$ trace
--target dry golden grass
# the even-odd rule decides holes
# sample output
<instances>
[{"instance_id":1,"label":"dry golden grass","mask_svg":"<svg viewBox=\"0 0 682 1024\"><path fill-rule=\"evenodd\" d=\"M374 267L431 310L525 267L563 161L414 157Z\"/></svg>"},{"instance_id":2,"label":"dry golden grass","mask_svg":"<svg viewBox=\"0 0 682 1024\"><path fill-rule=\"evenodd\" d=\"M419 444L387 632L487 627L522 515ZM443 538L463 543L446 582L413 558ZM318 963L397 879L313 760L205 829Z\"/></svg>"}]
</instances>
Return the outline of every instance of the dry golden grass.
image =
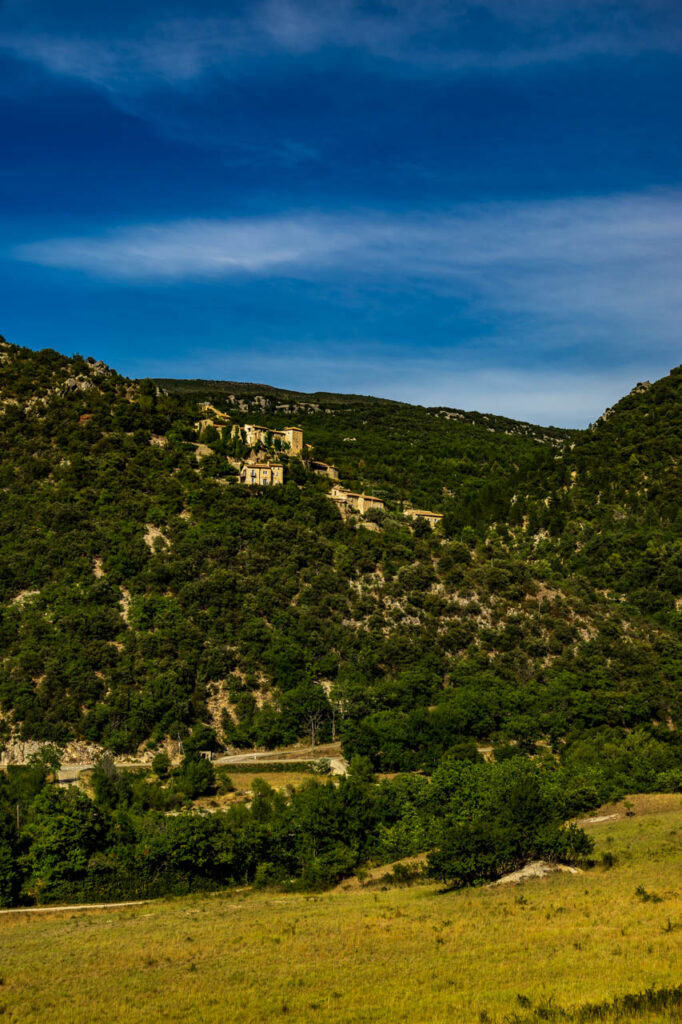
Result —
<instances>
[{"instance_id":1,"label":"dry golden grass","mask_svg":"<svg viewBox=\"0 0 682 1024\"><path fill-rule=\"evenodd\" d=\"M285 789L289 786L297 787L313 778L319 781L321 777L311 773L299 772L272 772L259 775L251 773L240 773L236 771L229 771L229 777L237 792L250 793L255 779L259 778L267 783L272 788L278 790ZM322 781L326 781L326 777L322 777Z\"/></svg>"},{"instance_id":2,"label":"dry golden grass","mask_svg":"<svg viewBox=\"0 0 682 1024\"><path fill-rule=\"evenodd\" d=\"M298 772L273 772L260 774L234 771L229 773L229 778L234 788L230 793L219 793L213 796L197 798L193 803L194 807L208 811L225 810L233 803L251 800L254 781L260 779L266 782L273 790L284 790L290 787L296 788L312 778L319 780L320 776L310 773Z\"/></svg>"},{"instance_id":3,"label":"dry golden grass","mask_svg":"<svg viewBox=\"0 0 682 1024\"><path fill-rule=\"evenodd\" d=\"M597 841L597 856L609 850L617 859L613 869L598 867L579 875L556 875L516 885L441 894L434 885L379 891L371 889L311 896L240 892L167 901L132 908L0 917L2 1020L19 1024L119 1024L156 1024L181 1021L202 1024L259 1024L266 1021L329 1024L477 1024L481 1019L500 1020L523 1005L518 996L569 1006L682 982L682 798L645 797L635 802L636 815L589 826ZM640 887L660 900L642 898ZM671 1019L645 1015L640 1021Z\"/></svg>"},{"instance_id":4,"label":"dry golden grass","mask_svg":"<svg viewBox=\"0 0 682 1024\"><path fill-rule=\"evenodd\" d=\"M213 796L201 797L193 801L193 806L198 809L210 811L226 810L232 803L249 801L252 795L253 784L256 779L263 779L273 790L284 790L290 787L296 788L311 779L326 781L329 777L322 777L311 772L264 772L260 774L248 772L229 771L228 776L234 789L227 793L219 792ZM92 772L88 770L81 773L78 785L93 798ZM153 775L149 773L147 778L154 779Z\"/></svg>"}]
</instances>

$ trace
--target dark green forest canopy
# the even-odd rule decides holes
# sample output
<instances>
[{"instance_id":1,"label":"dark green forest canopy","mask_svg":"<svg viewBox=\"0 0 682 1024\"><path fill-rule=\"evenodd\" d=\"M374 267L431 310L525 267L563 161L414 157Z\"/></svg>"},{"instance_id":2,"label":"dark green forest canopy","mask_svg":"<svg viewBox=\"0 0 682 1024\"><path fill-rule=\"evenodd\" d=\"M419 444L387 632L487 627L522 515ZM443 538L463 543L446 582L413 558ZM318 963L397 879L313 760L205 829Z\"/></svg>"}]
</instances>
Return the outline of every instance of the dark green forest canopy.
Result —
<instances>
[{"instance_id":1,"label":"dark green forest canopy","mask_svg":"<svg viewBox=\"0 0 682 1024\"><path fill-rule=\"evenodd\" d=\"M225 746L270 746L300 739L316 724L321 738L339 730L346 752L366 754L379 769L431 768L442 754L482 740L531 748L538 742L574 741L593 729L670 731L682 721L680 634L682 575L680 454L682 435L681 369L625 398L592 429L580 432L538 427L494 416L418 407L360 396L302 395L259 386L197 382L131 382L93 360L0 346L0 708L3 733L64 743L80 737L122 753L206 722ZM195 430L208 400L240 425L301 426L316 458L337 465L343 485L382 496L387 510L343 519L328 493L331 481L308 472L300 461L283 454L285 485L251 490L239 485L231 461L248 452L226 429ZM444 512L443 525L434 531L401 515L407 505Z\"/></svg>"}]
</instances>

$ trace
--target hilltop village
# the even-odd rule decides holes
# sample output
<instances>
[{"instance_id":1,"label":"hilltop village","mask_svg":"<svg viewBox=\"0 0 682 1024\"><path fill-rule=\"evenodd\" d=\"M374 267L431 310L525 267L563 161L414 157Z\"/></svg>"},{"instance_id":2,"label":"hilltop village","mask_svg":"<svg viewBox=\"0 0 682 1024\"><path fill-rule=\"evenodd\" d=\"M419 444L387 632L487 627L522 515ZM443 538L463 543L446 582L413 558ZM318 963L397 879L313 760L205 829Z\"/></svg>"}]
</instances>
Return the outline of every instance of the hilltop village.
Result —
<instances>
[{"instance_id":1,"label":"hilltop village","mask_svg":"<svg viewBox=\"0 0 682 1024\"><path fill-rule=\"evenodd\" d=\"M333 483L328 495L336 504L343 517L353 512L362 515L371 510L385 510L385 501L371 494L352 491L341 486L339 470L334 466L314 458L312 446L304 442L303 431L301 427L287 427L281 430L252 423L239 424L233 423L228 415L206 401L200 405L200 411L205 415L195 425L199 438L208 430L216 430L219 435L228 430L230 438L239 440L251 450L245 458L229 460L237 471L240 484L250 487L276 486L284 483L285 469L281 456L301 458L306 471L329 478ZM439 512L405 507L402 511L407 518L424 521L432 528L436 527L444 517Z\"/></svg>"}]
</instances>

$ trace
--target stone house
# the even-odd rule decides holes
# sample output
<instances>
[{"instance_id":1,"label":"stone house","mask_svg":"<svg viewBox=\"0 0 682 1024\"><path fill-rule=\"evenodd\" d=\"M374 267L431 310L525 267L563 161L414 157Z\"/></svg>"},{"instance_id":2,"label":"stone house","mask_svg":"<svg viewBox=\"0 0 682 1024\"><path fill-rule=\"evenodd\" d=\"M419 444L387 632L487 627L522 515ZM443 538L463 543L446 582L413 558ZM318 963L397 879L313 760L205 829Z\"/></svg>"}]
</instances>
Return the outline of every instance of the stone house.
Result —
<instances>
[{"instance_id":1,"label":"stone house","mask_svg":"<svg viewBox=\"0 0 682 1024\"><path fill-rule=\"evenodd\" d=\"M404 510L403 514L406 516L415 520L423 520L427 522L432 529L439 524L443 518L443 514L435 512L418 509L409 508Z\"/></svg>"},{"instance_id":2,"label":"stone house","mask_svg":"<svg viewBox=\"0 0 682 1024\"><path fill-rule=\"evenodd\" d=\"M228 422L217 421L210 419L203 419L196 422L195 427L196 431L200 434L204 432L208 427L213 427L217 430L219 435L220 435L223 428L229 426Z\"/></svg>"},{"instance_id":3,"label":"stone house","mask_svg":"<svg viewBox=\"0 0 682 1024\"><path fill-rule=\"evenodd\" d=\"M330 496L343 511L352 510L363 514L371 509L378 509L383 510L385 506L383 500L367 494L348 491L344 488L335 485L330 492Z\"/></svg>"},{"instance_id":4,"label":"stone house","mask_svg":"<svg viewBox=\"0 0 682 1024\"><path fill-rule=\"evenodd\" d=\"M326 476L330 479L335 480L339 480L339 472L336 467L314 459L307 459L305 465L307 470L318 475Z\"/></svg>"},{"instance_id":5,"label":"stone house","mask_svg":"<svg viewBox=\"0 0 682 1024\"><path fill-rule=\"evenodd\" d=\"M281 463L270 461L260 462L253 457L244 461L241 468L239 478L241 483L250 486L269 486L283 483L283 467Z\"/></svg>"}]
</instances>

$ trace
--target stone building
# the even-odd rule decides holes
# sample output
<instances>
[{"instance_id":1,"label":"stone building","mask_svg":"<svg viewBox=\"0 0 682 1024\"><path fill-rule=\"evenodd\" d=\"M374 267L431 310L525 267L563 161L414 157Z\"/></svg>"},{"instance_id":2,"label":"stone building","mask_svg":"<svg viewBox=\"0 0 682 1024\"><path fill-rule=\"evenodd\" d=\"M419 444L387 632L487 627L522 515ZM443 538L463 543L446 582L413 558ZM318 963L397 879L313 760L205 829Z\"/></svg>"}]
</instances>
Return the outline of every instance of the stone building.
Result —
<instances>
[{"instance_id":1,"label":"stone building","mask_svg":"<svg viewBox=\"0 0 682 1024\"><path fill-rule=\"evenodd\" d=\"M291 427L280 430L253 424L245 424L242 429L244 433L246 444L254 446L260 443L267 444L269 438L272 444L276 439L288 447L290 454L299 455L303 449L303 432L301 428ZM237 432L240 427L236 427Z\"/></svg>"},{"instance_id":2,"label":"stone building","mask_svg":"<svg viewBox=\"0 0 682 1024\"><path fill-rule=\"evenodd\" d=\"M441 522L443 515L440 513L418 509L409 508L404 510L404 515L415 520L422 520L427 521L430 527L433 528Z\"/></svg>"},{"instance_id":3,"label":"stone building","mask_svg":"<svg viewBox=\"0 0 682 1024\"><path fill-rule=\"evenodd\" d=\"M250 486L269 486L283 483L283 467L281 463L270 461L258 461L253 457L244 461L241 468L239 478L241 483Z\"/></svg>"},{"instance_id":4,"label":"stone building","mask_svg":"<svg viewBox=\"0 0 682 1024\"><path fill-rule=\"evenodd\" d=\"M196 422L195 427L196 431L200 434L210 427L214 427L220 436L222 429L229 426L229 423L210 419L203 419Z\"/></svg>"},{"instance_id":5,"label":"stone building","mask_svg":"<svg viewBox=\"0 0 682 1024\"><path fill-rule=\"evenodd\" d=\"M305 465L307 470L318 475L326 476L330 479L335 480L339 480L339 472L336 467L314 459L307 459Z\"/></svg>"},{"instance_id":6,"label":"stone building","mask_svg":"<svg viewBox=\"0 0 682 1024\"><path fill-rule=\"evenodd\" d=\"M363 514L371 509L376 509L383 510L385 506L383 500L367 494L348 491L344 488L335 485L330 492L330 496L343 511L352 510Z\"/></svg>"},{"instance_id":7,"label":"stone building","mask_svg":"<svg viewBox=\"0 0 682 1024\"><path fill-rule=\"evenodd\" d=\"M199 434L209 427L215 427L219 432L230 423L230 416L218 409L210 403L204 402L199 405L200 410L205 416L194 425Z\"/></svg>"}]
</instances>

